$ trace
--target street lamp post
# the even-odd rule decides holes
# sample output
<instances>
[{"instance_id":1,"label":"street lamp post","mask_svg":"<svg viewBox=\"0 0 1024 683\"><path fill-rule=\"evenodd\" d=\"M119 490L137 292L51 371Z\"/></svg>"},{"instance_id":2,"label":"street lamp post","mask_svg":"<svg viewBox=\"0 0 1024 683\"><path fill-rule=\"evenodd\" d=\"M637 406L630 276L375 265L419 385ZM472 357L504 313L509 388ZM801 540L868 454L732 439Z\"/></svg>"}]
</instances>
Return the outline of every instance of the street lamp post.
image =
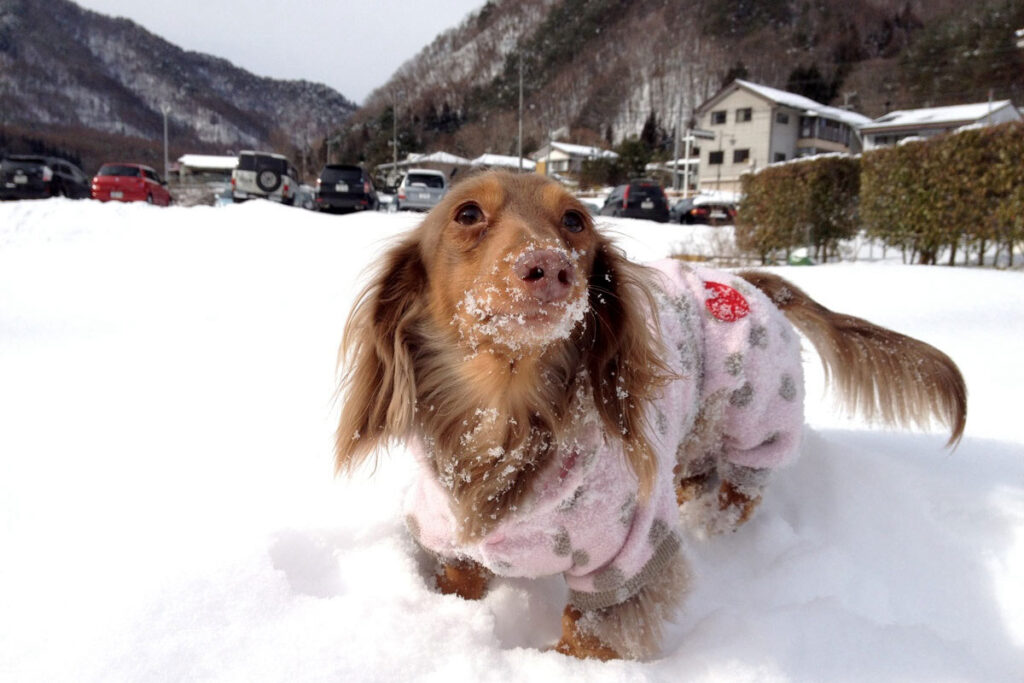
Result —
<instances>
[{"instance_id":1,"label":"street lamp post","mask_svg":"<svg viewBox=\"0 0 1024 683\"><path fill-rule=\"evenodd\" d=\"M161 107L163 115L163 134L164 168L163 178L167 181L169 174L169 164L168 141L168 114L171 107L167 104L163 104Z\"/></svg>"}]
</instances>

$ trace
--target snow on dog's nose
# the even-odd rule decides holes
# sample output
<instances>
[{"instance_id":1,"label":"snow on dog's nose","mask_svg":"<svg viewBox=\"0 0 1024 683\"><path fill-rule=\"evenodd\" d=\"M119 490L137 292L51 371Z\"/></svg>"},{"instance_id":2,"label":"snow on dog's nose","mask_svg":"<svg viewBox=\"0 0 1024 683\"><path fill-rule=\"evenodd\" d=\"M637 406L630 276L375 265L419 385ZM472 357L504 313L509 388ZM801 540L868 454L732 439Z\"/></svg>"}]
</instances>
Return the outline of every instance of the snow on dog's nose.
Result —
<instances>
[{"instance_id":1,"label":"snow on dog's nose","mask_svg":"<svg viewBox=\"0 0 1024 683\"><path fill-rule=\"evenodd\" d=\"M538 300L544 303L560 302L567 298L575 281L575 268L569 261L566 254L554 250L546 249L544 250L533 250L523 253L517 260L514 267L515 274L524 283L526 290Z\"/></svg>"}]
</instances>

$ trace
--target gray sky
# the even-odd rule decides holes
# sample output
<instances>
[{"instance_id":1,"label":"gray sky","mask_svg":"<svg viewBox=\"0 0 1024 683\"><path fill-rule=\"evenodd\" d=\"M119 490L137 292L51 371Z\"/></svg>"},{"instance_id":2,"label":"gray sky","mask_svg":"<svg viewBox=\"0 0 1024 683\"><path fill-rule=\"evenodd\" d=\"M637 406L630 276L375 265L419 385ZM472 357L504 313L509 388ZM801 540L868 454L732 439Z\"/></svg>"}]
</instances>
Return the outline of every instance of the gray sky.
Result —
<instances>
[{"instance_id":1,"label":"gray sky","mask_svg":"<svg viewBox=\"0 0 1024 683\"><path fill-rule=\"evenodd\" d=\"M337 0L177 0L174 4L141 0L75 0L80 6L111 16L128 18L179 47L221 57L257 75L286 79L303 79L328 85L359 105L373 89L385 83L395 70L443 31L458 25L471 11L484 5L484 0Z\"/></svg>"}]
</instances>

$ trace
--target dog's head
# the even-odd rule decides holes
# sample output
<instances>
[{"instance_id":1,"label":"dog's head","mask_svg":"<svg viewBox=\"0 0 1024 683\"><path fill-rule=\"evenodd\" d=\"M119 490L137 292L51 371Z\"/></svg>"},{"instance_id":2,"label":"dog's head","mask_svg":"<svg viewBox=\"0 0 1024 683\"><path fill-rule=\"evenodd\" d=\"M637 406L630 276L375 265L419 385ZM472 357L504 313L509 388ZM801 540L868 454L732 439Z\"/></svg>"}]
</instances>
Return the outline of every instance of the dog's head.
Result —
<instances>
[{"instance_id":1,"label":"dog's head","mask_svg":"<svg viewBox=\"0 0 1024 683\"><path fill-rule=\"evenodd\" d=\"M427 419L458 423L460 415L430 415L446 403L440 393L472 397L461 404L491 406L488 393L502 393L506 401L522 400L555 431L562 416L566 388L580 373L588 379L595 405L610 434L620 436L638 460L651 459L643 434L642 403L665 377L657 343L646 325L652 307L644 269L630 263L595 227L586 207L557 183L533 174L485 173L460 182L415 230L387 252L377 276L361 295L347 324L341 359L345 367L345 401L337 438L338 469L350 469L382 442L405 439ZM633 463L642 481L651 463Z\"/></svg>"},{"instance_id":2,"label":"dog's head","mask_svg":"<svg viewBox=\"0 0 1024 683\"><path fill-rule=\"evenodd\" d=\"M428 284L430 314L437 329L450 329L468 353L484 352L512 359L541 352L550 343L567 338L582 321L588 307L588 279L599 242L586 208L557 184L536 175L484 174L457 185L441 204L430 213L417 232L427 273L435 276Z\"/></svg>"}]
</instances>

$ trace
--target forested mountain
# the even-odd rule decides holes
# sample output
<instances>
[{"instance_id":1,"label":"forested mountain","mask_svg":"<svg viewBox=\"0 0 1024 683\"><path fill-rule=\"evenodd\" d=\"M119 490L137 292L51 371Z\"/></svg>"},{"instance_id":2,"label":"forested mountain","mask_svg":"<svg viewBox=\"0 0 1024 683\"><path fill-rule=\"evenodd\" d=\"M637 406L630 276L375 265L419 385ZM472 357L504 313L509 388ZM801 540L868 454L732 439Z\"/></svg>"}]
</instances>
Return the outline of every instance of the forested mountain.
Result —
<instances>
[{"instance_id":1,"label":"forested mountain","mask_svg":"<svg viewBox=\"0 0 1024 683\"><path fill-rule=\"evenodd\" d=\"M357 107L330 87L303 81L284 81L258 77L224 60L179 48L130 21L112 18L84 9L67 0L0 0L0 146L25 152L31 146L61 151L81 162L88 173L110 155L151 161L162 160L163 108L167 106L172 152L222 152L248 147L273 148L288 152L304 148L344 122Z\"/></svg>"},{"instance_id":2,"label":"forested mountain","mask_svg":"<svg viewBox=\"0 0 1024 683\"><path fill-rule=\"evenodd\" d=\"M677 119L685 126L698 105L736 75L876 116L893 109L985 100L991 95L1022 103L1024 64L1014 31L1024 27L1024 0L990 0L967 4L949 0L490 0L483 8L425 48L371 96L349 123L342 155L374 164L392 157L390 142L397 129L400 153L441 148L467 157L489 151L510 154L516 151L520 61L523 75L525 151L538 148L554 133L574 142L612 146L641 133L649 144L667 151Z\"/></svg>"}]
</instances>

